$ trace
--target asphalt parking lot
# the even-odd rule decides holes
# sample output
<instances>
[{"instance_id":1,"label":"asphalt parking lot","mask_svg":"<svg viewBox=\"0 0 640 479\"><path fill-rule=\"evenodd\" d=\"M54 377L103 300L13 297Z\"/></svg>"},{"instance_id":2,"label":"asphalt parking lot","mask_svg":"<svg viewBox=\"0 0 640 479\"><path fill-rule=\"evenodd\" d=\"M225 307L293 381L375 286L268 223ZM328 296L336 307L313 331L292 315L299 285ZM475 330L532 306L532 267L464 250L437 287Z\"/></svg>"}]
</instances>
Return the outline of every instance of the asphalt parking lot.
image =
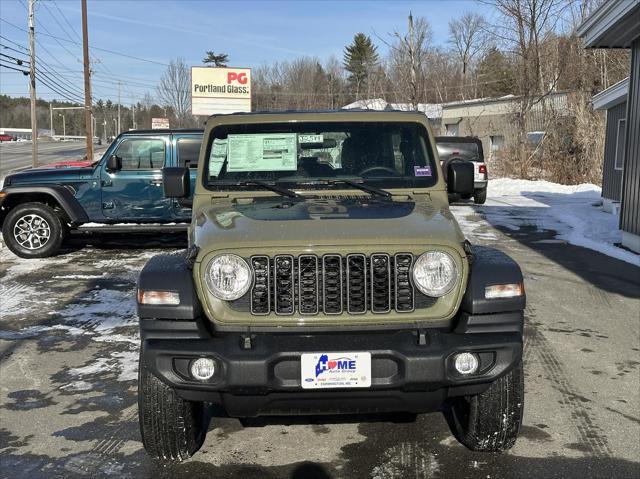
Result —
<instances>
[{"instance_id":1,"label":"asphalt parking lot","mask_svg":"<svg viewBox=\"0 0 640 479\"><path fill-rule=\"evenodd\" d=\"M154 478L190 477L249 478L476 478L528 477L533 478L640 477L640 268L555 239L553 233L524 223L519 229L498 229L484 215L489 208L500 208L490 202L485 207L457 206L453 209L471 240L501 248L514 257L524 270L528 296L525 343L526 398L524 424L517 445L506 454L481 454L469 452L454 440L442 415L305 418L265 418L242 421L213 415L206 442L194 458L179 466L165 467L153 463L142 450L138 432L136 382L138 340L134 298L136 274L151 255L185 247L183 235L130 239L114 236L76 239L59 257L41 260L19 260L4 248L0 252L0 290L2 318L0 322L0 477L13 478L89 477Z\"/></svg>"}]
</instances>

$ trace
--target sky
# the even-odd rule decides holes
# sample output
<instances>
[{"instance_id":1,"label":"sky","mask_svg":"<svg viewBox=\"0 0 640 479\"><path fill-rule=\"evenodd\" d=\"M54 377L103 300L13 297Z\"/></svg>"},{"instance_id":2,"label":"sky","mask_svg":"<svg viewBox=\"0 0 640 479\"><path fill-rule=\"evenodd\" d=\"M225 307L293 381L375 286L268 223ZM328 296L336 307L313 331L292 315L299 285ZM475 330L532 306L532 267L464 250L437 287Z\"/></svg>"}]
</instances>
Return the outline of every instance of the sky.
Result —
<instances>
[{"instance_id":1,"label":"sky","mask_svg":"<svg viewBox=\"0 0 640 479\"><path fill-rule=\"evenodd\" d=\"M141 100L147 90L155 96L155 86L170 60L179 57L183 57L188 65L200 65L207 50L228 53L230 67L254 67L279 61L290 61L304 55L316 57L322 62L334 55L341 61L344 47L350 43L355 33L362 32L371 36L383 56L387 49L382 39L390 41L392 31L405 32L409 10L415 17L424 16L432 26L434 44L447 46L448 22L468 11L484 13L489 19L492 13L488 7L471 0L428 0L416 1L372 0L293 0L283 1L261 0L246 1L238 0L209 1L201 0L140 0L132 1L88 0L89 43L91 50L93 77L92 86L94 98L117 100L119 81L122 104L131 104ZM80 0L36 0L36 53L50 73L48 82L69 96L81 98L83 92ZM27 0L0 0L0 54L26 59L24 48L28 48L27 21ZM0 67L0 93L12 96L28 96L28 76ZM37 88L38 96L46 99L61 98L42 83ZM14 60L2 55L3 64L16 66Z\"/></svg>"}]
</instances>

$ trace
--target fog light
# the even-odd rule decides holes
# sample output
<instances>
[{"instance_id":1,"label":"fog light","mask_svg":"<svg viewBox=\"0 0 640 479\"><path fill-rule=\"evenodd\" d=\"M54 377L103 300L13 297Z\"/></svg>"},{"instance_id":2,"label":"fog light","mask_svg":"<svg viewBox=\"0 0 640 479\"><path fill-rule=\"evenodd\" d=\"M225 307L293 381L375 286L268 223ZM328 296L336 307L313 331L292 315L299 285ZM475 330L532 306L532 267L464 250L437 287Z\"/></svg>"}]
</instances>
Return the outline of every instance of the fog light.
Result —
<instances>
[{"instance_id":1,"label":"fog light","mask_svg":"<svg viewBox=\"0 0 640 479\"><path fill-rule=\"evenodd\" d=\"M465 375L471 374L477 371L478 367L478 360L476 355L468 352L463 352L455 355L454 360L454 366L458 373Z\"/></svg>"},{"instance_id":2,"label":"fog light","mask_svg":"<svg viewBox=\"0 0 640 479\"><path fill-rule=\"evenodd\" d=\"M209 379L214 375L215 371L215 361L209 358L200 358L192 362L190 369L191 374L194 378L198 380L205 381Z\"/></svg>"}]
</instances>

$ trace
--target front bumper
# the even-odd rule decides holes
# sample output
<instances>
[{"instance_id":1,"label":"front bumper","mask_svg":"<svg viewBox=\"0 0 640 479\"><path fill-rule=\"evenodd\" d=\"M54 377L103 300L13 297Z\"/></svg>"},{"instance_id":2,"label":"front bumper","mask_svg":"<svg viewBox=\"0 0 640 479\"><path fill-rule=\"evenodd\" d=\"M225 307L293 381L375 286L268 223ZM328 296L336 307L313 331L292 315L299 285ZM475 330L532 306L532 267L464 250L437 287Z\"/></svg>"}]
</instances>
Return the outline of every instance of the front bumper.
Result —
<instances>
[{"instance_id":1,"label":"front bumper","mask_svg":"<svg viewBox=\"0 0 640 479\"><path fill-rule=\"evenodd\" d=\"M169 338L143 332L143 357L149 369L185 399L211 402L222 406L230 416L243 417L276 414L303 414L394 411L425 412L441 409L448 397L481 393L496 379L507 372L522 356L522 336L520 331L463 333L440 330L401 330L393 332L321 333L299 334L288 333L228 334L212 337L202 337L202 331L193 336L185 330ZM301 386L300 357L302 353L361 351L371 352L371 388L361 389L303 390ZM463 377L456 373L452 363L452 354L463 351L476 352L481 361L478 374ZM189 377L189 363L199 357L215 358L219 367L211 380L202 382Z\"/></svg>"}]
</instances>

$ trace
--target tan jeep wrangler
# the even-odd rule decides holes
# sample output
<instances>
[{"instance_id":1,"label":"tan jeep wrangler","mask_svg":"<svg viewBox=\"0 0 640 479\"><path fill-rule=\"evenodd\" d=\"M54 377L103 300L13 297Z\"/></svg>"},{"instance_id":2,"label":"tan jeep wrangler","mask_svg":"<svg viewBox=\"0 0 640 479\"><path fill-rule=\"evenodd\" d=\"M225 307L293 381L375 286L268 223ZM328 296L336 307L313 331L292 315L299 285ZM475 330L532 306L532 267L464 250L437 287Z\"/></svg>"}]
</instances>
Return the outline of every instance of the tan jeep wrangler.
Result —
<instances>
[{"instance_id":1,"label":"tan jeep wrangler","mask_svg":"<svg viewBox=\"0 0 640 479\"><path fill-rule=\"evenodd\" d=\"M525 298L522 274L518 265L501 251L469 245L448 208L447 189L464 195L473 192L474 172L471 163L451 163L445 184L427 117L411 112L333 111L216 115L208 119L200 155L187 252L151 258L139 277L138 294L141 340L139 380L139 413L143 443L150 456L170 460L186 460L202 445L207 428L205 407L213 403L233 417L406 411L414 413L441 411L448 415L454 435L471 450L502 451L515 444L523 413L522 333ZM164 194L182 204L190 201L189 173L185 168L164 169Z\"/></svg>"}]
</instances>

